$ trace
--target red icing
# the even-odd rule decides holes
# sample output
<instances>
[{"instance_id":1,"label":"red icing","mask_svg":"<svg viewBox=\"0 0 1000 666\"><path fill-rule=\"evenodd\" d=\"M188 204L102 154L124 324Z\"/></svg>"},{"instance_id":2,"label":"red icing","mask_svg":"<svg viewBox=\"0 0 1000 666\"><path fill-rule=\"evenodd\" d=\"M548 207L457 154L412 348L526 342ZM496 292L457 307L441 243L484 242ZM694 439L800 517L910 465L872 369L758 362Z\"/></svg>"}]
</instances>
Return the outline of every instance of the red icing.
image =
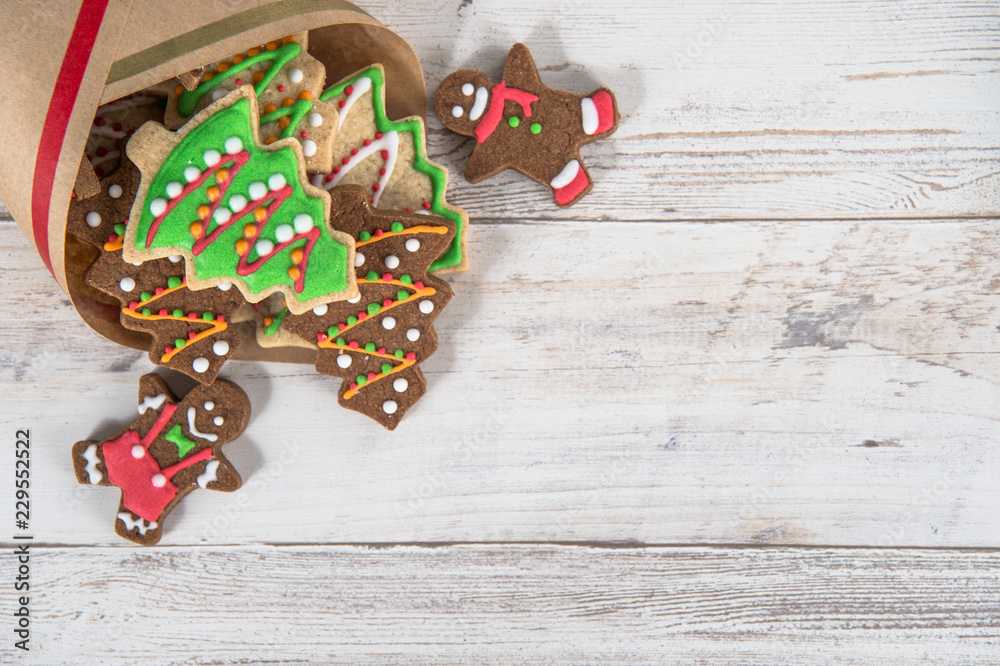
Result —
<instances>
[{"instance_id":1,"label":"red icing","mask_svg":"<svg viewBox=\"0 0 1000 666\"><path fill-rule=\"evenodd\" d=\"M105 442L102 446L102 453L109 481L122 490L122 503L125 508L147 521L158 521L167 505L176 497L179 488L169 480L180 471L196 463L213 457L211 448L205 448L171 466L162 469L148 451L149 446L164 429L177 410L177 405L168 402L164 407L153 426L141 440L137 431L129 430L116 439ZM162 487L155 487L152 478L161 473L167 479ZM132 452L137 445L145 449L142 458L135 458Z\"/></svg>"},{"instance_id":2,"label":"red icing","mask_svg":"<svg viewBox=\"0 0 1000 666\"><path fill-rule=\"evenodd\" d=\"M614 115L614 104L612 96L606 91L601 90L590 98L594 104L598 114L598 126L595 133L598 134L608 131L613 126L615 121Z\"/></svg>"},{"instance_id":3,"label":"red icing","mask_svg":"<svg viewBox=\"0 0 1000 666\"><path fill-rule=\"evenodd\" d=\"M494 132L503 118L504 103L508 100L516 101L522 108L526 117L532 117L531 104L539 99L536 95L514 88L508 88L503 80L492 88L488 110L474 130L479 144L484 143Z\"/></svg>"},{"instance_id":4,"label":"red icing","mask_svg":"<svg viewBox=\"0 0 1000 666\"><path fill-rule=\"evenodd\" d=\"M581 167L572 181L567 185L561 188L554 190L555 199L559 205L564 205L572 201L584 191L589 184L589 180L583 168Z\"/></svg>"}]
</instances>

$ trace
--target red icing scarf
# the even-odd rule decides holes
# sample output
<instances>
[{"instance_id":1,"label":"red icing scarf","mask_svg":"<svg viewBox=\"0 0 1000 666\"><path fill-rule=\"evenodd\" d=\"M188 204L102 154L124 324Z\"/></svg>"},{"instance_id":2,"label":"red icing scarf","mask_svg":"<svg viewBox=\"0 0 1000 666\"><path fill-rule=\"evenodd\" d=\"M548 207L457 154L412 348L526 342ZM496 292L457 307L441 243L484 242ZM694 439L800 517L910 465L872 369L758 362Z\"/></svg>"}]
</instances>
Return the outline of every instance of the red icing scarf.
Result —
<instances>
[{"instance_id":1,"label":"red icing scarf","mask_svg":"<svg viewBox=\"0 0 1000 666\"><path fill-rule=\"evenodd\" d=\"M539 99L536 95L514 88L507 88L503 80L492 89L489 107L479 124L474 128L478 143L482 144L490 137L499 125L503 117L503 110L506 100L514 100L523 108L525 117L531 118L532 113L531 104Z\"/></svg>"}]
</instances>

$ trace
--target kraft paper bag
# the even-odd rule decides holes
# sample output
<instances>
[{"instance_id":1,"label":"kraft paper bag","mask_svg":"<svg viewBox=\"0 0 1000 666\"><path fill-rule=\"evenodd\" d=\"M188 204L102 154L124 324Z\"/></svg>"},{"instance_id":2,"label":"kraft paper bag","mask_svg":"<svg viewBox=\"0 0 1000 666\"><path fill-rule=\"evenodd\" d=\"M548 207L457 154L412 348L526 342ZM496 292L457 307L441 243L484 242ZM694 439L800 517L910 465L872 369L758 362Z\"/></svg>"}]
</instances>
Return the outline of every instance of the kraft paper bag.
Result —
<instances>
[{"instance_id":1,"label":"kraft paper bag","mask_svg":"<svg viewBox=\"0 0 1000 666\"><path fill-rule=\"evenodd\" d=\"M257 45L308 29L310 53L326 65L328 86L371 63L383 63L386 73L389 117L426 116L426 92L421 67L409 44L362 9L344 0L172 0L167 3L144 0L0 0L0 57L6 64L0 86L0 198L86 323L110 340L139 349L149 349L149 337L120 326L120 304L84 284L83 277L96 252L66 233L66 216L75 185L83 191L96 186L96 177L83 155L96 107ZM252 325L246 324L238 358L313 363L314 353L304 349L261 349L254 340Z\"/></svg>"}]
</instances>

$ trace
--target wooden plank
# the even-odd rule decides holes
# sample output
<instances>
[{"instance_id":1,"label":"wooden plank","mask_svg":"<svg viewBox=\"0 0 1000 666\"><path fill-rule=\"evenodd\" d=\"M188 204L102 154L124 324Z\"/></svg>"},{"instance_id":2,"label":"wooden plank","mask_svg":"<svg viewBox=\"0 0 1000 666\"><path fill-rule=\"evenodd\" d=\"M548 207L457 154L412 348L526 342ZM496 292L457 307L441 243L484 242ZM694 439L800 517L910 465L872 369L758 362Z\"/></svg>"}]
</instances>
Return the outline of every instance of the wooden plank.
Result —
<instances>
[{"instance_id":1,"label":"wooden plank","mask_svg":"<svg viewBox=\"0 0 1000 666\"><path fill-rule=\"evenodd\" d=\"M605 0L569 0L516 4L495 0L458 3L446 0L423 3L419 12L395 0L373 0L364 6L410 41L422 63L430 92L452 70L471 67L499 77L507 47L521 39L530 45L549 86L585 93L603 84L615 89L625 118L616 136L583 149L596 184L595 191L569 212L556 210L546 189L510 173L474 187L460 178L472 146L431 119L430 152L453 172L451 199L477 217L493 220L592 219L645 220L929 218L1000 215L1000 4L975 0L839 1L734 2L730 0L680 0L668 3L610 3Z\"/></svg>"},{"instance_id":2,"label":"wooden plank","mask_svg":"<svg viewBox=\"0 0 1000 666\"><path fill-rule=\"evenodd\" d=\"M485 224L471 234L474 269L451 280L457 296L438 322L441 349L425 366L430 391L393 434L336 405L336 383L305 366L232 363L222 373L247 389L256 413L246 437L226 450L249 482L236 496L197 492L168 520L164 544L233 543L520 541L682 543L756 543L918 546L1000 546L1000 522L996 517L1000 394L996 220L895 223L855 222ZM112 544L116 490L76 486L67 451L76 440L109 433L132 418L138 376L152 367L141 353L118 348L85 328L11 223L0 223L13 290L0 295L0 332L7 342L0 356L1 421L35 428L36 528L41 539L64 544ZM10 499L11 487L1 486L0 502Z\"/></svg>"},{"instance_id":3,"label":"wooden plank","mask_svg":"<svg viewBox=\"0 0 1000 666\"><path fill-rule=\"evenodd\" d=\"M1000 558L997 553L939 551L662 548L613 550L548 546L456 546L443 548L269 547L157 549L46 548L33 547L33 659L49 664L83 661L106 663L233 663L237 662L408 663L742 663L991 663L1000 658Z\"/></svg>"},{"instance_id":4,"label":"wooden plank","mask_svg":"<svg viewBox=\"0 0 1000 666\"><path fill-rule=\"evenodd\" d=\"M501 220L584 219L638 220L824 218L907 218L996 215L1000 208L1000 67L1000 5L975 1L910 0L906 2L681 0L668 3L609 3L602 0L553 1L516 5L500 0L431 3L435 22L393 0L383 0L366 5L413 44L423 64L430 91L451 71L471 67L498 78L509 44L522 40L530 46L549 86L585 93L603 84L616 90L624 118L616 136L583 149L597 187L572 213L554 210L547 190L513 174L474 187L455 177L452 199L479 215ZM431 148L457 175L464 167L472 144L443 130L434 119Z\"/></svg>"}]
</instances>

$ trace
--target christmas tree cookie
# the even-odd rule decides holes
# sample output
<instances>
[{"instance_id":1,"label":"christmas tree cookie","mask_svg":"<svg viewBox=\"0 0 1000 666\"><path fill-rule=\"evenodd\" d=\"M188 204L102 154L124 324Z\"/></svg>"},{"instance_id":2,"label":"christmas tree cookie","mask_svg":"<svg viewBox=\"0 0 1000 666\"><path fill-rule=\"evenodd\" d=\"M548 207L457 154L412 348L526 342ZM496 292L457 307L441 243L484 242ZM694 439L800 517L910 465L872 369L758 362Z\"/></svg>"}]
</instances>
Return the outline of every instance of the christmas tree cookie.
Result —
<instances>
[{"instance_id":1,"label":"christmas tree cookie","mask_svg":"<svg viewBox=\"0 0 1000 666\"><path fill-rule=\"evenodd\" d=\"M467 70L452 73L440 84L435 97L436 112L444 126L453 132L475 138L476 143L465 172L468 181L475 183L511 168L550 188L557 204L562 207L569 207L591 190L593 184L581 161L579 150L581 146L612 134L617 129L619 116L615 99L610 90L601 88L585 96L547 88L542 82L528 49L522 44L514 44L508 55L502 80L495 84L483 73Z\"/></svg>"},{"instance_id":2,"label":"christmas tree cookie","mask_svg":"<svg viewBox=\"0 0 1000 666\"><path fill-rule=\"evenodd\" d=\"M137 419L128 427L103 441L80 441L71 449L74 468L78 483L89 485L116 486L122 491L115 522L115 531L119 536L142 545L153 545L160 540L164 517L188 494L197 488L228 492L238 489L242 483L240 476L221 452L222 445L235 439L245 430L250 414L250 403L242 389L228 381L218 380L210 386L198 386L181 400L177 399L157 374L146 374L140 381Z\"/></svg>"},{"instance_id":3,"label":"christmas tree cookie","mask_svg":"<svg viewBox=\"0 0 1000 666\"><path fill-rule=\"evenodd\" d=\"M300 144L287 139L264 147L258 140L258 114L253 89L247 84L202 110L175 134L154 123L145 124L128 143L128 154L144 174L124 236L123 257L128 263L179 255L186 257L186 282L194 291L233 283L250 303L258 303L277 291L283 294L292 313L302 313L317 306L356 295L352 237L329 228L330 200L328 193L307 183Z\"/></svg>"},{"instance_id":4,"label":"christmas tree cookie","mask_svg":"<svg viewBox=\"0 0 1000 666\"><path fill-rule=\"evenodd\" d=\"M278 328L317 347L317 371L343 379L338 399L342 406L362 413L393 430L405 413L426 392L425 380L418 366L437 349L437 337L432 325L453 294L448 284L427 274L432 261L451 245L456 231L454 221L435 216L371 209L369 191L359 186L341 186L330 191L334 204L331 225L352 235L356 242L355 262L359 292L357 297L319 307L298 315L283 310L267 328L257 328L266 334Z\"/></svg>"},{"instance_id":5,"label":"christmas tree cookie","mask_svg":"<svg viewBox=\"0 0 1000 666\"><path fill-rule=\"evenodd\" d=\"M265 144L287 138L294 138L300 143L309 171L329 170L332 166L332 144L337 132L336 110L319 100L326 77L325 66L306 52L306 32L265 44L206 67L200 83L192 90L185 89L183 85L176 84L168 97L164 123L169 129L178 129L203 109L242 85L253 85L258 100L261 136Z\"/></svg>"},{"instance_id":6,"label":"christmas tree cookie","mask_svg":"<svg viewBox=\"0 0 1000 666\"><path fill-rule=\"evenodd\" d=\"M463 271L468 267L466 249L468 218L464 210L446 202L447 171L426 157L426 132L423 120L417 116L393 122L387 118L385 110L385 79L382 65L373 65L349 77L325 91L320 98L337 109L339 127L333 150L333 171L315 174L312 181L315 186L331 189L341 185L361 185L368 190L372 205L379 208L437 215L450 220L456 226L456 236L440 257L435 259L430 270L439 274Z\"/></svg>"},{"instance_id":7,"label":"christmas tree cookie","mask_svg":"<svg viewBox=\"0 0 1000 666\"><path fill-rule=\"evenodd\" d=\"M84 200L72 200L68 213L68 229L73 235L98 249L101 253L86 272L86 283L111 296L120 304L122 325L126 328L150 334L152 338L149 355L152 362L184 373L203 383L212 383L222 366L240 346L241 338L233 324L252 318L252 312L239 291L224 284L199 291L191 291L186 280L184 258L180 255L132 263L122 259L123 237L139 182L139 171L126 156L123 166L113 175L101 180L99 194Z\"/></svg>"}]
</instances>

